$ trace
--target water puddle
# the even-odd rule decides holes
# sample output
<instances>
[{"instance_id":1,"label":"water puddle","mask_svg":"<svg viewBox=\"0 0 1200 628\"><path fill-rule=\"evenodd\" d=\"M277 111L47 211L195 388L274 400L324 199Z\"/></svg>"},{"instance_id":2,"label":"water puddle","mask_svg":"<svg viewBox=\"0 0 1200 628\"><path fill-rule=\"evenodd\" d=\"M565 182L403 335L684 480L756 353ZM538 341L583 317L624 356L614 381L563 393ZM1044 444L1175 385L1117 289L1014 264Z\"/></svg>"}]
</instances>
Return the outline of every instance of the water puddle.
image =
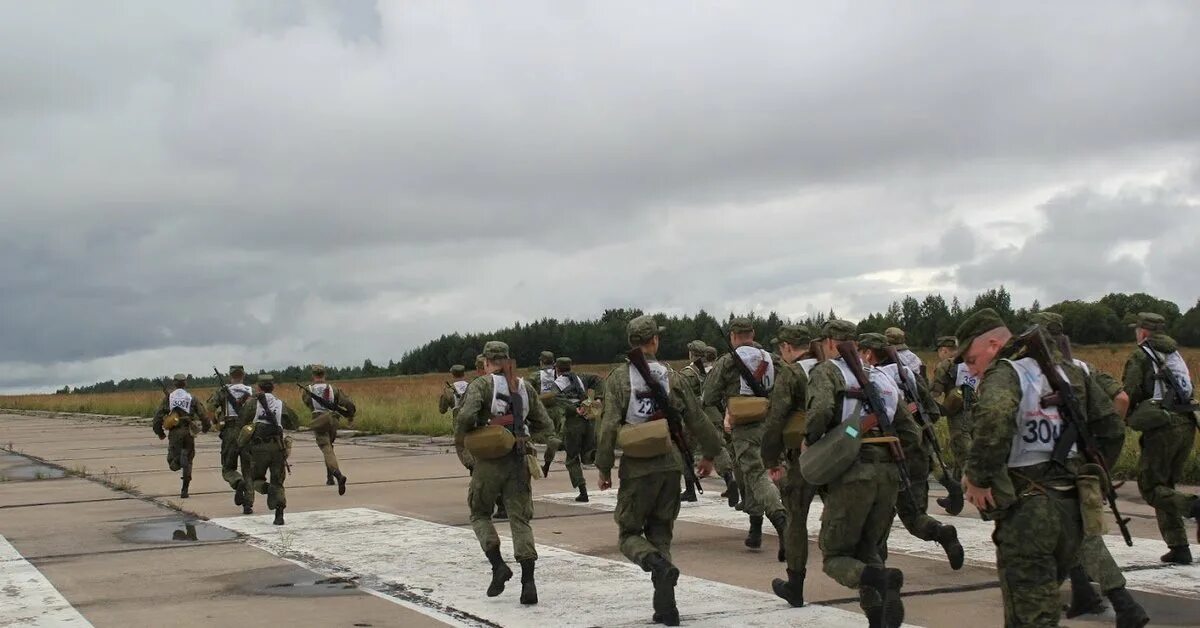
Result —
<instances>
[{"instance_id":1,"label":"water puddle","mask_svg":"<svg viewBox=\"0 0 1200 628\"><path fill-rule=\"evenodd\" d=\"M257 569L231 574L227 581L230 586L230 590L256 595L305 598L356 595L360 594L357 582L354 578L338 577L326 577L298 566L290 565Z\"/></svg>"},{"instance_id":2,"label":"water puddle","mask_svg":"<svg viewBox=\"0 0 1200 628\"><path fill-rule=\"evenodd\" d=\"M118 536L125 541L136 543L190 542L224 541L238 538L235 533L225 528L200 520L188 520L177 518L169 518L141 522L129 525L120 532Z\"/></svg>"},{"instance_id":3,"label":"water puddle","mask_svg":"<svg viewBox=\"0 0 1200 628\"><path fill-rule=\"evenodd\" d=\"M30 459L20 455L6 452L0 452L0 476L6 481L25 481L61 478L67 476L64 470L35 462Z\"/></svg>"}]
</instances>

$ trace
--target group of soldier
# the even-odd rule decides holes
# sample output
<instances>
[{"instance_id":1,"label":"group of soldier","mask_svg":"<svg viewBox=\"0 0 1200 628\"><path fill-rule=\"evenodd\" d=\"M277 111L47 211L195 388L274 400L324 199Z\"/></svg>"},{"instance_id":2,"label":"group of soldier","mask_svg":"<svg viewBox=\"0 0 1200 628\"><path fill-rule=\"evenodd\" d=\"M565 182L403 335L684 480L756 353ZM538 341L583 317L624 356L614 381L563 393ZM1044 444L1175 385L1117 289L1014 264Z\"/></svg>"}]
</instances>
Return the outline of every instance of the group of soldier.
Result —
<instances>
[{"instance_id":1,"label":"group of soldier","mask_svg":"<svg viewBox=\"0 0 1200 628\"><path fill-rule=\"evenodd\" d=\"M811 501L820 495L824 507L817 538L825 574L856 592L870 627L902 625L904 573L886 563L888 538L897 515L909 535L940 545L952 570L963 567L965 556L955 528L927 513L931 473L948 491L935 503L956 516L966 500L995 525L996 562L1007 626L1054 626L1060 622L1059 587L1068 578L1073 588L1068 617L1105 609L1092 581L1113 606L1118 628L1137 628L1149 622L1148 614L1126 589L1124 578L1103 541L1102 501L1115 494L1107 472L1122 450L1127 425L1140 433L1139 493L1155 511L1168 550L1163 563L1188 564L1192 561L1184 518L1200 520L1200 497L1175 488L1196 438L1196 410L1190 373L1158 314L1137 315L1135 348L1119 381L1071 355L1059 315L1045 311L1034 315L1035 327L1017 337L995 311L984 308L937 342L939 362L930 375L899 329L859 334L853 322L830 319L818 329L786 324L772 340L774 353L758 344L751 321L734 318L727 329L731 351L723 355L699 340L688 344L689 363L678 371L656 358L664 329L649 315L628 322L629 360L601 379L572 373L570 360L544 352L533 376L518 379L505 342L487 342L468 383L463 366L453 368L441 409L453 413L459 457L471 472L468 501L473 529L493 569L486 595L498 597L514 574L502 557L493 518L508 518L521 577L521 604L537 604L531 479L546 475L560 446L579 502L589 501L582 465L594 463L600 491L611 488L614 465L620 474L615 516L621 553L651 576L654 622L678 626L681 616L673 593L680 574L671 557L672 532L683 501L695 499L695 479L717 473L725 483L728 504L748 516L747 548L761 548L764 519L776 529L787 577L773 580L772 591L793 606L803 606L809 542L807 522ZM946 418L950 456L944 456L933 426ZM546 444L542 465L531 442Z\"/></svg>"},{"instance_id":2,"label":"group of soldier","mask_svg":"<svg viewBox=\"0 0 1200 628\"><path fill-rule=\"evenodd\" d=\"M181 471L181 498L188 498L195 452L195 437L215 427L221 440L220 459L222 478L232 487L234 506L241 506L243 514L252 514L256 493L267 495L267 508L275 512L274 525L283 525L287 503L284 483L290 466L287 461L293 440L283 432L299 428L298 414L275 394L275 380L271 374L258 375L257 390L244 383L246 369L241 365L230 365L228 383L222 382L208 400L208 408L187 390L187 378L183 373L172 376L174 390L167 391L153 419L152 429L159 438L168 440L168 466L173 471ZM352 422L357 409L346 393L325 381L326 369L321 365L312 365L312 384L303 387L302 400L312 413L311 430L325 461L328 485L336 486L339 494L345 495L347 478L341 470L333 447L342 418Z\"/></svg>"}]
</instances>

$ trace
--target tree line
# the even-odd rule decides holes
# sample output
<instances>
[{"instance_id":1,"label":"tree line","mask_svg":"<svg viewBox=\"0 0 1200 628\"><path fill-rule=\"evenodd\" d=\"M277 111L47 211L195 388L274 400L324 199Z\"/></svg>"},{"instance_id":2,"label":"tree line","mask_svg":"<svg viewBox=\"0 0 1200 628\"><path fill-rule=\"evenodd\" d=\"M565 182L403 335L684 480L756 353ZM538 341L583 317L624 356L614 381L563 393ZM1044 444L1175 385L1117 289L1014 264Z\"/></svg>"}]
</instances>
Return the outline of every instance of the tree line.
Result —
<instances>
[{"instance_id":1,"label":"tree line","mask_svg":"<svg viewBox=\"0 0 1200 628\"><path fill-rule=\"evenodd\" d=\"M883 312L873 313L858 322L860 332L881 332L891 326L906 330L910 347L931 348L939 336L950 335L967 316L982 308L993 308L1017 330L1027 326L1031 315L1044 309L1063 315L1065 332L1078 344L1131 343L1133 336L1128 326L1138 312L1155 312L1165 317L1169 331L1183 346L1200 346L1200 301L1184 314L1175 303L1143 293L1111 293L1095 301L1067 300L1043 308L1036 300L1027 307L1013 308L1011 293L1003 286L980 294L966 307L956 297L947 302L941 294L930 294L919 300L911 295L893 303ZM329 378L339 380L447 371L455 363L471 369L486 340L498 339L508 343L519 364L533 366L540 352L547 349L559 356L569 356L577 363L609 363L619 361L628 349L624 330L629 320L645 313L638 308L607 309L598 319L580 321L545 318L486 333L444 335L404 354L398 362L390 359L387 366L377 366L367 359L360 366L328 367ZM663 335L659 357L672 360L686 358L686 343L698 339L725 352L724 327L733 314L721 320L702 310L693 316L654 315L667 330ZM784 324L795 323L817 328L837 314L832 311L796 320L783 319L776 312L743 314L754 322L758 339L766 344ZM151 377L99 383L58 392L92 393L155 389L159 386ZM281 382L306 381L309 375L306 366L290 366L274 373ZM216 386L216 378L210 374L191 380L195 386ZM252 384L256 376L250 373L246 379Z\"/></svg>"}]
</instances>

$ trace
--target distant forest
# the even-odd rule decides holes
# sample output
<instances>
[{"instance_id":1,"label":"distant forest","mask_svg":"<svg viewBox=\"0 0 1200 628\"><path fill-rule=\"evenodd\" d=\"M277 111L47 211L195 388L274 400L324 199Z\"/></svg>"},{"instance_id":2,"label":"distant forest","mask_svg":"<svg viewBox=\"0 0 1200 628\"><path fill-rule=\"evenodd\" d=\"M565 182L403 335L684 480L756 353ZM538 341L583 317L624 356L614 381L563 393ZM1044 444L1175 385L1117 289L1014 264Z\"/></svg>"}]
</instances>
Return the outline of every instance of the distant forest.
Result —
<instances>
[{"instance_id":1,"label":"distant forest","mask_svg":"<svg viewBox=\"0 0 1200 628\"><path fill-rule=\"evenodd\" d=\"M883 313L873 313L858 322L860 332L882 331L893 326L906 330L910 347L931 348L938 336L952 334L962 320L978 309L993 307L1016 330L1028 325L1029 315L1044 309L1062 314L1066 332L1076 344L1129 343L1134 337L1128 326L1137 312L1157 312L1167 319L1170 334L1184 346L1200 346L1200 301L1184 314L1175 303L1142 293L1111 293L1096 301L1067 300L1044 308L1035 300L1030 306L1013 309L1011 294L1003 286L980 293L968 307L953 298L949 303L938 293L919 299L909 296L892 303ZM486 340L497 339L508 343L520 365L532 366L543 349L585 364L616 362L628 349L624 330L628 321L644 313L641 309L607 309L598 319L582 321L549 319L522 323L488 333L444 335L404 354L398 362L390 359L386 366L377 366L369 359L357 366L329 367L329 378L339 380L447 371L454 363L470 368ZM687 343L697 338L723 351L722 327L733 314L720 321L703 310L693 316L673 317L655 315L667 330L663 335L660 358L685 359ZM800 320L783 319L774 312L742 314L754 320L758 338L765 343L771 339L782 325L792 322L817 328L837 314L832 311ZM142 377L73 388L64 387L59 393L92 393L155 389L159 386L155 379ZM298 365L271 372L283 382L308 380L308 368ZM193 386L216 386L216 378L210 373L190 380ZM253 372L247 379L254 382Z\"/></svg>"}]
</instances>

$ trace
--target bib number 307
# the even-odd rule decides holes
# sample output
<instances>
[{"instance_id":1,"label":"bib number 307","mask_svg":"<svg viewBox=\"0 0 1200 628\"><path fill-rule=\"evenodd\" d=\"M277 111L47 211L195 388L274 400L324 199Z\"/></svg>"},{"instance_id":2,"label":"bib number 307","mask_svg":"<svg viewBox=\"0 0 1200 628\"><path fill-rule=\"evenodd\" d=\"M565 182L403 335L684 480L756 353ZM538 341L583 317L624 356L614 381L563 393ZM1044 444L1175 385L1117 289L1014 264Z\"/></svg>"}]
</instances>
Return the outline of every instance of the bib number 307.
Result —
<instances>
[{"instance_id":1,"label":"bib number 307","mask_svg":"<svg viewBox=\"0 0 1200 628\"><path fill-rule=\"evenodd\" d=\"M1040 418L1038 419L1030 419L1025 421L1022 437L1023 441L1030 444L1035 443L1049 444L1056 443L1062 432L1062 421L1052 421L1046 418Z\"/></svg>"}]
</instances>

